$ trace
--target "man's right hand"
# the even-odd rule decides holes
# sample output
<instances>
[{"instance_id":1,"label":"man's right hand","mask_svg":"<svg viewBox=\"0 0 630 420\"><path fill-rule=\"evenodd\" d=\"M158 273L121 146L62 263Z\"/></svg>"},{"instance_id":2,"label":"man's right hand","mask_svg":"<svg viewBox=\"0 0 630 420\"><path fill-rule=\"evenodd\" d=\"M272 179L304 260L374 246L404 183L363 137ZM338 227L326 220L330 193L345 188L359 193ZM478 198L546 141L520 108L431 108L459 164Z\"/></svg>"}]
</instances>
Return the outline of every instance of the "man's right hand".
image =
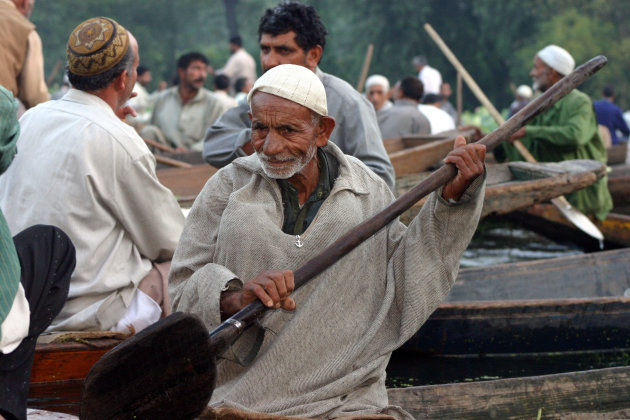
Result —
<instances>
[{"instance_id":1,"label":"man's right hand","mask_svg":"<svg viewBox=\"0 0 630 420\"><path fill-rule=\"evenodd\" d=\"M293 272L290 270L278 271L266 271L259 274L253 279L245 283L241 290L226 292L223 293L221 299L221 312L229 317L249 304L258 299L266 306L270 308L290 310L294 310L296 306L295 301L289 295L294 291L294 281Z\"/></svg>"}]
</instances>

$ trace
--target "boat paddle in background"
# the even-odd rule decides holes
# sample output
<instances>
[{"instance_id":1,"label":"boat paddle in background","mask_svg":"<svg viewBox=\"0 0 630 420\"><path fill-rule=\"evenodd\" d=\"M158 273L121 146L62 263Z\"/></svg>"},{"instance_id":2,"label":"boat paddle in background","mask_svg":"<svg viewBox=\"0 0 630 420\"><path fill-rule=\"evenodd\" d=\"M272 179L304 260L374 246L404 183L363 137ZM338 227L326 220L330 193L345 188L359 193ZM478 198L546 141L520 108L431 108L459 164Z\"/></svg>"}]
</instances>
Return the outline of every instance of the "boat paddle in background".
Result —
<instances>
[{"instance_id":1,"label":"boat paddle in background","mask_svg":"<svg viewBox=\"0 0 630 420\"><path fill-rule=\"evenodd\" d=\"M484 107L486 107L496 123L500 125L504 123L504 119L486 96L450 49L444 42L431 25L427 23L425 29L467 84L471 90ZM587 234L598 240L602 249L604 237L602 233L592 221L585 215L577 209L572 206L564 196L559 196L550 200L553 205L559 210L568 221ZM520 140L514 140L513 144L526 161L533 163L537 162L535 158L523 144Z\"/></svg>"},{"instance_id":2,"label":"boat paddle in background","mask_svg":"<svg viewBox=\"0 0 630 420\"><path fill-rule=\"evenodd\" d=\"M208 334L201 320L193 314L174 313L128 339L104 355L92 368L85 381L81 405L81 419L172 419L192 419L203 411L211 397L216 375L216 359L226 351L242 332L268 309L258 299L228 319ZM446 164L393 202L386 208L349 231L294 272L295 289L300 287L326 269L400 215L423 197L454 178L457 172L455 165ZM479 141L490 149L498 145L539 113L547 109L605 65L608 59L599 55L579 67L526 106L505 123Z\"/></svg>"}]
</instances>

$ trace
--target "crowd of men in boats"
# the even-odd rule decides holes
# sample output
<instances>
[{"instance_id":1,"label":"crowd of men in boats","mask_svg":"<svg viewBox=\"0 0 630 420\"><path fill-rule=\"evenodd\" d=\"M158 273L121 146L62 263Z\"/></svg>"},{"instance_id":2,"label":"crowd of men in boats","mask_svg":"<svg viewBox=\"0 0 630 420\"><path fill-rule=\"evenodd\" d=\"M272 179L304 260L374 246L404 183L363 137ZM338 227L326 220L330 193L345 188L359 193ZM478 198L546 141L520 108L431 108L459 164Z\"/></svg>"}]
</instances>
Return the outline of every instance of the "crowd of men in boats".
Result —
<instances>
[{"instance_id":1,"label":"crowd of men in boats","mask_svg":"<svg viewBox=\"0 0 630 420\"><path fill-rule=\"evenodd\" d=\"M443 160L456 166L458 175L434 193L408 227L395 220L298 291L292 273L342 235L393 201L395 174L383 144L383 138L441 131L456 127L449 86L421 55L412 60L420 74L400 79L392 89L384 75L368 77L365 96L318 66L325 49L327 32L314 7L287 1L265 11L258 29L262 75L257 78L255 60L243 49L240 37L230 39L231 58L222 69L214 71L215 92L203 88L209 70L208 59L196 51L182 55L177 62L177 84L149 95L150 69L139 66L143 50L131 32L109 17L89 18L70 31L67 46L67 92L50 101L42 75L41 39L27 18L34 2L27 0L0 0L0 55L12 64L0 70L0 352L0 419L24 419L30 372L37 337L44 332L87 331L137 332L176 311L195 313L210 330L257 299L272 309L234 343L218 364L218 382L211 401L219 416L223 407L278 416L336 418L373 415L377 418L412 418L402 409L388 404L384 378L389 355L415 333L448 293L457 273L460 259L477 226L485 191L485 147L457 138L453 151ZM511 142L520 139L538 160L594 159L605 162L606 152L597 124L600 114L612 115L611 99L595 114L590 98L576 89L493 151L497 159L521 160ZM154 156L143 139L182 151L199 150L208 163L221 168L206 184L185 219L174 195L157 181ZM552 44L537 52L531 74L536 88L542 93L573 70L575 63L568 51ZM602 220L613 206L605 178L569 197L576 207ZM521 89L513 111L531 96L531 90ZM627 136L628 126L611 125L611 138L618 129ZM16 97L27 110L18 120Z\"/></svg>"}]
</instances>

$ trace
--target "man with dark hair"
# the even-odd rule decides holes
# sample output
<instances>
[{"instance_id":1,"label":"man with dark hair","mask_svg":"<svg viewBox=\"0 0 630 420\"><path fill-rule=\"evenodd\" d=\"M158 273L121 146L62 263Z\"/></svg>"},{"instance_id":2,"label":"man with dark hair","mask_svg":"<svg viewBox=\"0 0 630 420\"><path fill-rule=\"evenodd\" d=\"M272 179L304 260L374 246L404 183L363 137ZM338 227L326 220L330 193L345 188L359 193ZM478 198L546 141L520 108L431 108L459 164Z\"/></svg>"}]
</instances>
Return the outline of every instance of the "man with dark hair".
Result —
<instances>
[{"instance_id":1,"label":"man with dark hair","mask_svg":"<svg viewBox=\"0 0 630 420\"><path fill-rule=\"evenodd\" d=\"M432 94L428 94L423 97L422 103L417 106L419 110L429 121L431 125L431 134L435 134L455 129L455 123L449 114L441 109L442 99L441 95Z\"/></svg>"},{"instance_id":2,"label":"man with dark hair","mask_svg":"<svg viewBox=\"0 0 630 420\"><path fill-rule=\"evenodd\" d=\"M137 69L137 80L133 90L136 95L129 100L129 105L137 112L137 117L128 116L128 121L137 124L145 124L149 121L155 97L148 92L147 88L152 79L151 71L147 66L139 65Z\"/></svg>"},{"instance_id":3,"label":"man with dark hair","mask_svg":"<svg viewBox=\"0 0 630 420\"><path fill-rule=\"evenodd\" d=\"M423 85L417 78L412 76L401 80L394 94L395 102L380 125L383 138L393 138L405 136L413 134L429 134L431 131L431 126L429 120L419 111L418 106L423 94Z\"/></svg>"},{"instance_id":4,"label":"man with dark hair","mask_svg":"<svg viewBox=\"0 0 630 420\"><path fill-rule=\"evenodd\" d=\"M238 103L245 99L252 86L252 84L248 79L244 77L240 77L235 81L234 85L235 95L235 99Z\"/></svg>"},{"instance_id":5,"label":"man with dark hair","mask_svg":"<svg viewBox=\"0 0 630 420\"><path fill-rule=\"evenodd\" d=\"M191 52L181 56L177 61L178 73L178 84L165 90L156 100L151 119L150 124L141 130L141 135L152 140L183 150L200 150L203 146L201 141L208 126L212 125L223 112L228 109L213 93L203 87L207 78L208 60L204 55L198 52Z\"/></svg>"},{"instance_id":6,"label":"man with dark hair","mask_svg":"<svg viewBox=\"0 0 630 420\"><path fill-rule=\"evenodd\" d=\"M260 21L258 32L260 49L260 59L263 72L281 64L294 64L303 66L316 73L326 88L329 113L338 121L330 139L345 153L361 160L372 170L384 179L391 189L394 185L394 171L383 144L374 109L369 102L346 82L336 77L321 71L318 66L323 53L327 32L314 7L295 2L287 2L266 10ZM248 117L249 105L240 102L239 105L225 113L207 132L204 141L204 159L214 166L223 167L238 157L252 154L250 121Z\"/></svg>"},{"instance_id":7,"label":"man with dark hair","mask_svg":"<svg viewBox=\"0 0 630 420\"><path fill-rule=\"evenodd\" d=\"M602 99L594 102L593 104L598 124L607 128L609 132L612 144L618 144L622 141L617 134L617 130L626 136L630 135L630 129L623 117L623 111L614 103L615 97L614 88L612 84L606 84L602 90Z\"/></svg>"},{"instance_id":8,"label":"man with dark hair","mask_svg":"<svg viewBox=\"0 0 630 420\"><path fill-rule=\"evenodd\" d=\"M241 77L246 77L253 84L257 77L256 70L256 64L254 59L242 46L242 39L238 34L229 39L229 48L231 55L223 68L215 71L215 74L225 74L230 80L234 81Z\"/></svg>"},{"instance_id":9,"label":"man with dark hair","mask_svg":"<svg viewBox=\"0 0 630 420\"><path fill-rule=\"evenodd\" d=\"M214 85L215 91L214 93L217 99L219 99L223 105L227 108L231 108L236 106L237 102L234 98L229 95L228 91L230 87L230 80L225 74L219 74L214 77Z\"/></svg>"},{"instance_id":10,"label":"man with dark hair","mask_svg":"<svg viewBox=\"0 0 630 420\"><path fill-rule=\"evenodd\" d=\"M34 106L49 99L49 95L44 76L44 59L42 51L42 41L35 29L35 25L28 21L34 6L35 0L0 0L0 64L0 84L13 92L14 96L19 99L26 109Z\"/></svg>"},{"instance_id":11,"label":"man with dark hair","mask_svg":"<svg viewBox=\"0 0 630 420\"><path fill-rule=\"evenodd\" d=\"M136 69L139 59L137 42L131 33L112 19L99 17L85 20L72 31L67 44L67 72L73 86L63 98L40 105L26 112L20 120L21 131L17 144L19 151L12 165L0 179L0 204L12 233L18 232L38 222L57 226L67 233L76 247L76 268L70 280L69 297L59 315L53 321L48 331L104 330L139 331L170 311L166 282L171 259L183 225L183 216L174 195L158 182L155 172L155 159L134 129L122 120L131 109L126 104L136 80Z\"/></svg>"}]
</instances>

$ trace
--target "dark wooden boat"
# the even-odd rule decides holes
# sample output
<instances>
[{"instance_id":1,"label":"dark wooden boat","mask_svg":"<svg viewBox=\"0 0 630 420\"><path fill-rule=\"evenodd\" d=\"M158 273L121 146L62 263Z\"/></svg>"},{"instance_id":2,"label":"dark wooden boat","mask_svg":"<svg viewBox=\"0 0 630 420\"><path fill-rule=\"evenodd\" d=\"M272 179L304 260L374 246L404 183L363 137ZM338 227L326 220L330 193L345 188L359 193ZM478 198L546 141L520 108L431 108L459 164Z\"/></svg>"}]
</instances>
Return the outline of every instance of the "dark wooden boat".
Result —
<instances>
[{"instance_id":1,"label":"dark wooden boat","mask_svg":"<svg viewBox=\"0 0 630 420\"><path fill-rule=\"evenodd\" d=\"M630 262L630 248L550 259L498 265L487 267L462 269L447 299L431 316L418 332L402 348L429 355L475 355L521 353L608 351L612 349L630 349L630 296Z\"/></svg>"},{"instance_id":2,"label":"dark wooden boat","mask_svg":"<svg viewBox=\"0 0 630 420\"><path fill-rule=\"evenodd\" d=\"M443 420L458 419L535 419L540 415L540 419L630 419L630 367L609 368L549 375L451 384L388 389L389 403L403 407L416 419L439 419Z\"/></svg>"},{"instance_id":3,"label":"dark wooden boat","mask_svg":"<svg viewBox=\"0 0 630 420\"><path fill-rule=\"evenodd\" d=\"M606 167L601 163L589 160L577 160L554 163L537 163L515 162L500 164L487 165L487 183L482 216L507 214L516 210L528 208L534 204L543 202L588 186L605 176ZM396 194L401 195L431 173L421 173L396 178ZM421 200L400 217L403 222L408 223L419 211L425 200Z\"/></svg>"},{"instance_id":4,"label":"dark wooden boat","mask_svg":"<svg viewBox=\"0 0 630 420\"><path fill-rule=\"evenodd\" d=\"M615 419L630 418L630 366L609 368L538 376L494 380L388 389L389 404L401 406L416 419L472 419L542 419ZM29 418L53 419L66 418L74 418L29 410Z\"/></svg>"},{"instance_id":5,"label":"dark wooden boat","mask_svg":"<svg viewBox=\"0 0 630 420\"><path fill-rule=\"evenodd\" d=\"M614 212L624 214L630 214L630 164L612 165L611 170L608 174L608 187L613 199L614 207Z\"/></svg>"},{"instance_id":6,"label":"dark wooden boat","mask_svg":"<svg viewBox=\"0 0 630 420\"><path fill-rule=\"evenodd\" d=\"M607 165L613 165L623 164L626 162L628 150L628 142L623 142L618 144L612 145L606 149L607 153Z\"/></svg>"}]
</instances>

